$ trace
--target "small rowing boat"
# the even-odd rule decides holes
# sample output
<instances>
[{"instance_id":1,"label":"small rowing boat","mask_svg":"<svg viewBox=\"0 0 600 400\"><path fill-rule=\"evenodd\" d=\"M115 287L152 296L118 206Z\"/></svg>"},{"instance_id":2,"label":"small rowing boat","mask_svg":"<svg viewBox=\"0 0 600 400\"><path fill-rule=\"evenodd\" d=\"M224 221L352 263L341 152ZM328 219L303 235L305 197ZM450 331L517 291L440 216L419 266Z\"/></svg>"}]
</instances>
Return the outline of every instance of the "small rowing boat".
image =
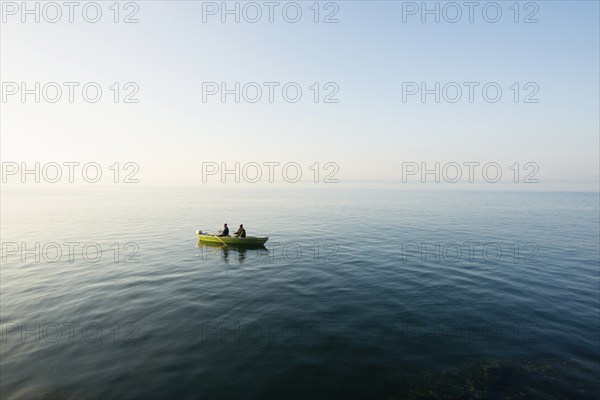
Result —
<instances>
[{"instance_id":1,"label":"small rowing boat","mask_svg":"<svg viewBox=\"0 0 600 400\"><path fill-rule=\"evenodd\" d=\"M228 236L218 236L212 233L208 233L200 231L197 231L198 241L205 243L213 243L230 245L255 246L261 246L265 244L269 238L265 236L247 236L244 238L240 238Z\"/></svg>"}]
</instances>

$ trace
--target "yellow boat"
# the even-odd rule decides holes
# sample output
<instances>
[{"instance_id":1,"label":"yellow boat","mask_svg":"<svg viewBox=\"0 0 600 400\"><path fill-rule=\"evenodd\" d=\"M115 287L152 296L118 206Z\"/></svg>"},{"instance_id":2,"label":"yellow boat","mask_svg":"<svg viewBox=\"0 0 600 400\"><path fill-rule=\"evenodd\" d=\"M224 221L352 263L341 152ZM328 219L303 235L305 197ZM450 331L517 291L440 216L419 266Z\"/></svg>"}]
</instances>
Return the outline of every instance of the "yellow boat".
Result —
<instances>
[{"instance_id":1,"label":"yellow boat","mask_svg":"<svg viewBox=\"0 0 600 400\"><path fill-rule=\"evenodd\" d=\"M201 242L208 243L225 244L229 245L229 244L241 246L261 246L265 244L269 238L265 236L247 236L244 238L240 237L222 236L218 236L213 233L208 233L200 231L197 231L198 240Z\"/></svg>"}]
</instances>

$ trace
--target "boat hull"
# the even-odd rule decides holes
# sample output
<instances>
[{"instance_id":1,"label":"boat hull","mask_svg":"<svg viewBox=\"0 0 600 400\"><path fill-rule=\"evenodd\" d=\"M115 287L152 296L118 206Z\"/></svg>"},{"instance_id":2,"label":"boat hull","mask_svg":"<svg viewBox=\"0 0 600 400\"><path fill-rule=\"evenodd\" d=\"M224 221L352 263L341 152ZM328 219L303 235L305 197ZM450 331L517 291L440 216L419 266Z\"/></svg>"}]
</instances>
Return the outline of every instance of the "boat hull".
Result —
<instances>
[{"instance_id":1,"label":"boat hull","mask_svg":"<svg viewBox=\"0 0 600 400\"><path fill-rule=\"evenodd\" d=\"M226 244L230 245L245 246L261 246L268 241L268 237L258 237L248 236L244 238L228 237L216 237L213 235L198 234L198 240L203 243Z\"/></svg>"}]
</instances>

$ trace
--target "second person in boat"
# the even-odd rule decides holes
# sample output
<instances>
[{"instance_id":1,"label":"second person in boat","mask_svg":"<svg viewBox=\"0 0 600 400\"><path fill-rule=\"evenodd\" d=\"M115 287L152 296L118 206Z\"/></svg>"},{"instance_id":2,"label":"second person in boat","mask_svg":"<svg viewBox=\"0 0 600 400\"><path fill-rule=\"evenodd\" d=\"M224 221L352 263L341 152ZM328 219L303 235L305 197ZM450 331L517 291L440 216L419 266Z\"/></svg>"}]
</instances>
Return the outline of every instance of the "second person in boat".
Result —
<instances>
[{"instance_id":1,"label":"second person in boat","mask_svg":"<svg viewBox=\"0 0 600 400\"><path fill-rule=\"evenodd\" d=\"M238 231L234 233L236 236L236 238L245 238L246 236L246 232L243 226L243 224L242 223L239 227Z\"/></svg>"}]
</instances>

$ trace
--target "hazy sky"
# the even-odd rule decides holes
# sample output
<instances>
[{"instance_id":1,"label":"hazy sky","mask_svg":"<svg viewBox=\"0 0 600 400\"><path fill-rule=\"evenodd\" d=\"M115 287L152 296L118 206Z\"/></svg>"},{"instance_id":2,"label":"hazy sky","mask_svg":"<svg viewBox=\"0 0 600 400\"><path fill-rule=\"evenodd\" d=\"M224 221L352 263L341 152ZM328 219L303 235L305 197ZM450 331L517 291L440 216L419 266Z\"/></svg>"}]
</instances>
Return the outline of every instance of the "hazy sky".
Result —
<instances>
[{"instance_id":1,"label":"hazy sky","mask_svg":"<svg viewBox=\"0 0 600 400\"><path fill-rule=\"evenodd\" d=\"M1 115L1 154L3 162L97 162L106 169L115 162L136 162L141 169L137 175L143 182L202 182L202 162L233 163L296 162L302 167L303 178L312 179L311 164L333 162L340 166L336 178L343 182L402 182L402 162L435 163L494 162L501 166L506 182L512 182L511 165L529 162L538 164L540 185L566 190L599 190L599 7L596 1L550 1L528 2L474 2L471 9L463 3L437 2L440 16L421 14L422 2L365 1L313 2L273 2L273 23L266 2L238 3L240 23L234 22L235 14L221 15L222 3L141 1L121 5L117 24L111 2L98 2L103 13L98 23L86 22L81 14L85 1L73 10L74 23L69 23L68 8L61 5L62 17L55 24L56 9L40 4L40 23L34 22L34 15L22 15L21 2L2 2L1 53L2 106ZM56 94L50 85L38 104L30 94L23 103L11 82L33 89L36 82L62 84L62 97L54 104L46 100ZM81 89L87 82L97 82L103 93L97 104L84 101ZM230 93L223 103L220 94L210 95L205 90L218 88L223 81L230 90L240 81L240 103ZM302 95L297 103L285 100L282 87L291 81L290 100L295 96L295 87L301 87ZM439 104L433 92L421 99L421 83L434 90L439 81ZM72 104L63 82L78 82ZM136 88L138 103L123 103L123 97ZM114 104L114 82L120 83L120 101ZM257 85L262 89L262 99L252 104ZM273 103L269 102L269 87L263 82L273 82ZM138 23L121 22L131 12ZM463 82L472 82L473 102L469 102L469 87ZM95 7L87 7L88 19L94 19ZM498 101L493 103L497 86L503 91ZM298 22L292 23L298 8L303 10ZM323 102L333 92L337 103ZM327 15L338 23L323 23ZM481 91L489 83L486 99ZM463 95L456 101L458 85ZM496 18L497 4L503 15ZM319 102L313 101L318 86ZM258 19L256 4L263 14ZM435 1L426 6L435 9Z\"/></svg>"}]
</instances>

